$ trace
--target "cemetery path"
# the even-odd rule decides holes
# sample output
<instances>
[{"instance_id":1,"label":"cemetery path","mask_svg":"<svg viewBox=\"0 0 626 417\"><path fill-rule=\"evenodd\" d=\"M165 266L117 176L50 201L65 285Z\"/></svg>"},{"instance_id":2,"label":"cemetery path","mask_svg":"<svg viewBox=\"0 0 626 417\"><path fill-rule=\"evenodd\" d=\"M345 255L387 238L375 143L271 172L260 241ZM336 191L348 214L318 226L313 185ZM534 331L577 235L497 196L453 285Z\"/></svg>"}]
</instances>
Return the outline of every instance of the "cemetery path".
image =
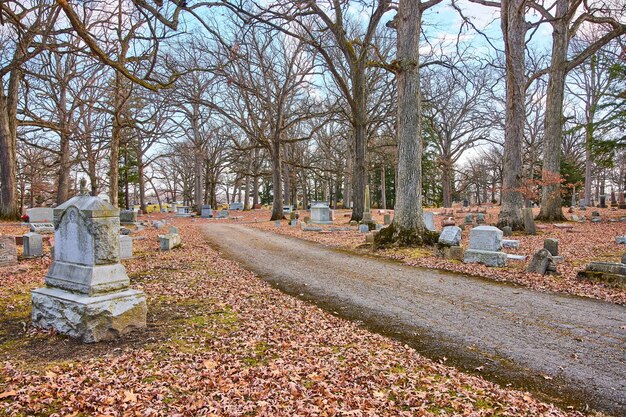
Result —
<instances>
[{"instance_id":1,"label":"cemetery path","mask_svg":"<svg viewBox=\"0 0 626 417\"><path fill-rule=\"evenodd\" d=\"M481 375L500 383L528 390L564 406L588 407L618 415L626 415L626 307L590 299L558 294L537 292L516 286L448 272L412 267L379 258L332 249L318 244L233 224L212 223L203 227L203 231L216 249L286 292L311 301L332 312L353 320L357 320L373 330L404 341L424 355Z\"/></svg>"}]
</instances>

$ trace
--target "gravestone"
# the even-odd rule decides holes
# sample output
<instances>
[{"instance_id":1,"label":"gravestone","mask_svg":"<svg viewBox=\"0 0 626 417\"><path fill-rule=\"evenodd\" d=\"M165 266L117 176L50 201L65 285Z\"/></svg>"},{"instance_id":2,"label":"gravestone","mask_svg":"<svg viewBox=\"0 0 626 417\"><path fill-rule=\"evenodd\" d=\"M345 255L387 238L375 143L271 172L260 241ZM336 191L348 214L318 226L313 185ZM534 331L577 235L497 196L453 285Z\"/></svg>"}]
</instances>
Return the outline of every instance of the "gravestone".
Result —
<instances>
[{"instance_id":1,"label":"gravestone","mask_svg":"<svg viewBox=\"0 0 626 417\"><path fill-rule=\"evenodd\" d=\"M370 229L368 224L360 224L359 227L359 232L362 233L368 233Z\"/></svg>"},{"instance_id":2,"label":"gravestone","mask_svg":"<svg viewBox=\"0 0 626 417\"><path fill-rule=\"evenodd\" d=\"M577 274L577 279L604 283L610 286L620 288L626 288L626 265L623 263L601 262L591 262L585 269Z\"/></svg>"},{"instance_id":3,"label":"gravestone","mask_svg":"<svg viewBox=\"0 0 626 417\"><path fill-rule=\"evenodd\" d=\"M318 202L314 204L311 208L311 223L316 224L331 224L332 222L330 219L330 209L327 203Z\"/></svg>"},{"instance_id":4,"label":"gravestone","mask_svg":"<svg viewBox=\"0 0 626 417\"><path fill-rule=\"evenodd\" d=\"M423 219L426 229L430 231L436 231L435 225L434 214L435 213L424 211L423 214Z\"/></svg>"},{"instance_id":5,"label":"gravestone","mask_svg":"<svg viewBox=\"0 0 626 417\"><path fill-rule=\"evenodd\" d=\"M53 208L45 207L37 207L31 208L26 210L26 214L28 215L30 223L52 223L54 219Z\"/></svg>"},{"instance_id":6,"label":"gravestone","mask_svg":"<svg viewBox=\"0 0 626 417\"><path fill-rule=\"evenodd\" d=\"M520 241L518 240L503 239L502 242L502 247L505 248L510 248L515 249L519 248L520 244Z\"/></svg>"},{"instance_id":7,"label":"gravestone","mask_svg":"<svg viewBox=\"0 0 626 417\"><path fill-rule=\"evenodd\" d=\"M464 255L464 263L481 263L490 266L496 266L500 267L506 265L507 257L506 253L500 252L502 245L502 240L503 234L501 230L493 226L479 226L470 230L469 246Z\"/></svg>"},{"instance_id":8,"label":"gravestone","mask_svg":"<svg viewBox=\"0 0 626 417\"><path fill-rule=\"evenodd\" d=\"M120 235L119 237L120 259L129 259L133 257L133 239L129 236L124 235Z\"/></svg>"},{"instance_id":9,"label":"gravestone","mask_svg":"<svg viewBox=\"0 0 626 417\"><path fill-rule=\"evenodd\" d=\"M463 207L469 207L469 201L466 199L464 199L463 202Z\"/></svg>"},{"instance_id":10,"label":"gravestone","mask_svg":"<svg viewBox=\"0 0 626 417\"><path fill-rule=\"evenodd\" d=\"M123 210L121 211L120 212L120 223L123 224L133 224L137 222L137 220L138 212L133 210Z\"/></svg>"},{"instance_id":11,"label":"gravestone","mask_svg":"<svg viewBox=\"0 0 626 417\"><path fill-rule=\"evenodd\" d=\"M469 213L465 215L465 219L464 221L465 225L473 225L473 221L474 222L472 214Z\"/></svg>"},{"instance_id":12,"label":"gravestone","mask_svg":"<svg viewBox=\"0 0 626 417\"><path fill-rule=\"evenodd\" d=\"M615 239L616 244L626 244L626 236L617 236Z\"/></svg>"},{"instance_id":13,"label":"gravestone","mask_svg":"<svg viewBox=\"0 0 626 417\"><path fill-rule=\"evenodd\" d=\"M212 218L213 216L213 211L211 207L212 206L204 205L203 205L201 209L201 218Z\"/></svg>"},{"instance_id":14,"label":"gravestone","mask_svg":"<svg viewBox=\"0 0 626 417\"><path fill-rule=\"evenodd\" d=\"M600 198L600 202L599 207L602 208L607 208L606 201L606 195L601 195Z\"/></svg>"},{"instance_id":15,"label":"gravestone","mask_svg":"<svg viewBox=\"0 0 626 417\"><path fill-rule=\"evenodd\" d=\"M292 219L294 220L290 220L290 226L292 227L296 227L297 225L297 219Z\"/></svg>"},{"instance_id":16,"label":"gravestone","mask_svg":"<svg viewBox=\"0 0 626 417\"><path fill-rule=\"evenodd\" d=\"M391 223L391 215L387 213L388 214L384 214L384 225L390 225Z\"/></svg>"},{"instance_id":17,"label":"gravestone","mask_svg":"<svg viewBox=\"0 0 626 417\"><path fill-rule=\"evenodd\" d=\"M0 236L0 267L3 267L17 265L17 252L15 240L14 236Z\"/></svg>"},{"instance_id":18,"label":"gravestone","mask_svg":"<svg viewBox=\"0 0 626 417\"><path fill-rule=\"evenodd\" d=\"M359 223L355 220L351 220L349 223L350 226L357 226L358 224Z\"/></svg>"},{"instance_id":19,"label":"gravestone","mask_svg":"<svg viewBox=\"0 0 626 417\"><path fill-rule=\"evenodd\" d=\"M527 272L532 273L537 273L543 275L550 273L556 273L556 264L550 252L546 249L542 248L535 253L529 264L527 268Z\"/></svg>"},{"instance_id":20,"label":"gravestone","mask_svg":"<svg viewBox=\"0 0 626 417\"><path fill-rule=\"evenodd\" d=\"M552 256L558 256L558 247L559 239L548 238L544 240L544 249L548 250Z\"/></svg>"},{"instance_id":21,"label":"gravestone","mask_svg":"<svg viewBox=\"0 0 626 417\"><path fill-rule=\"evenodd\" d=\"M479 213L478 215L477 213L477 217L476 219L477 225L481 225L485 224L486 220L485 219L485 215L483 213Z\"/></svg>"},{"instance_id":22,"label":"gravestone","mask_svg":"<svg viewBox=\"0 0 626 417\"><path fill-rule=\"evenodd\" d=\"M365 185L364 206L364 211L361 222L363 224L368 224L373 223L371 211L370 205L371 207L370 192L369 185Z\"/></svg>"},{"instance_id":23,"label":"gravestone","mask_svg":"<svg viewBox=\"0 0 626 417\"><path fill-rule=\"evenodd\" d=\"M242 202L234 202L229 204L229 210L243 210L244 206Z\"/></svg>"},{"instance_id":24,"label":"gravestone","mask_svg":"<svg viewBox=\"0 0 626 417\"><path fill-rule=\"evenodd\" d=\"M39 233L30 232L23 235L22 239L23 249L23 256L26 258L32 258L39 257L43 256L43 242L42 237Z\"/></svg>"},{"instance_id":25,"label":"gravestone","mask_svg":"<svg viewBox=\"0 0 626 417\"><path fill-rule=\"evenodd\" d=\"M218 213L217 218L220 219L224 219L229 217L229 211L227 210L220 210Z\"/></svg>"},{"instance_id":26,"label":"gravestone","mask_svg":"<svg viewBox=\"0 0 626 417\"><path fill-rule=\"evenodd\" d=\"M453 226L457 225L453 217L449 217L443 220L442 221L442 227Z\"/></svg>"},{"instance_id":27,"label":"gravestone","mask_svg":"<svg viewBox=\"0 0 626 417\"><path fill-rule=\"evenodd\" d=\"M524 228L525 232L530 235L534 235L537 233L536 230L536 225L535 225L533 213L531 208L523 208L522 211L523 216Z\"/></svg>"},{"instance_id":28,"label":"gravestone","mask_svg":"<svg viewBox=\"0 0 626 417\"><path fill-rule=\"evenodd\" d=\"M128 276L124 267L119 261L119 210L97 197L89 196L85 187L86 182L83 178L79 194L54 209L55 239L54 260L45 278L46 286L32 291L32 318L34 325L46 329L54 329L61 333L88 343L114 339L125 333L146 325L146 299L143 292L130 289Z\"/></svg>"},{"instance_id":29,"label":"gravestone","mask_svg":"<svg viewBox=\"0 0 626 417\"><path fill-rule=\"evenodd\" d=\"M280 228L281 226L281 222L280 220L276 220L275 222L275 226L276 228Z\"/></svg>"},{"instance_id":30,"label":"gravestone","mask_svg":"<svg viewBox=\"0 0 626 417\"><path fill-rule=\"evenodd\" d=\"M178 247L181 245L181 236L177 233L169 233L165 235L158 235L160 247L160 251L168 251Z\"/></svg>"},{"instance_id":31,"label":"gravestone","mask_svg":"<svg viewBox=\"0 0 626 417\"><path fill-rule=\"evenodd\" d=\"M321 232L323 229L321 227L315 226L305 226L301 228L303 231L316 232Z\"/></svg>"},{"instance_id":32,"label":"gravestone","mask_svg":"<svg viewBox=\"0 0 626 417\"><path fill-rule=\"evenodd\" d=\"M176 210L176 216L179 217L191 217L192 213L191 208L188 206L178 206Z\"/></svg>"},{"instance_id":33,"label":"gravestone","mask_svg":"<svg viewBox=\"0 0 626 417\"><path fill-rule=\"evenodd\" d=\"M29 226L30 231L35 233L44 234L50 234L54 233L54 224L52 223L30 223Z\"/></svg>"},{"instance_id":34,"label":"gravestone","mask_svg":"<svg viewBox=\"0 0 626 417\"><path fill-rule=\"evenodd\" d=\"M610 202L612 207L617 206L617 201L616 194L614 190L612 190L611 193Z\"/></svg>"},{"instance_id":35,"label":"gravestone","mask_svg":"<svg viewBox=\"0 0 626 417\"><path fill-rule=\"evenodd\" d=\"M512 227L508 226L503 226L501 230L503 231L503 235L504 237L508 237L512 236Z\"/></svg>"},{"instance_id":36,"label":"gravestone","mask_svg":"<svg viewBox=\"0 0 626 417\"><path fill-rule=\"evenodd\" d=\"M292 206L288 205L284 205L283 208L283 214L290 214L292 211Z\"/></svg>"},{"instance_id":37,"label":"gravestone","mask_svg":"<svg viewBox=\"0 0 626 417\"><path fill-rule=\"evenodd\" d=\"M459 246L461 241L461 237L462 233L460 228L455 226L448 226L444 227L438 239L438 243L445 245L452 246Z\"/></svg>"}]
</instances>

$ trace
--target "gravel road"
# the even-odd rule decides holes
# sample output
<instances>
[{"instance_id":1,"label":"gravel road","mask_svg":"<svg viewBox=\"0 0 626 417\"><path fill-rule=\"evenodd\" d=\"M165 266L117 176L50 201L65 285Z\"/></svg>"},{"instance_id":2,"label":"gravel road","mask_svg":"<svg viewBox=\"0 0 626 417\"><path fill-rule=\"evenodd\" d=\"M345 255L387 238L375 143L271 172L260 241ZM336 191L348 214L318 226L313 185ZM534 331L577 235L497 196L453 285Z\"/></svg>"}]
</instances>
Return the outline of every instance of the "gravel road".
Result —
<instances>
[{"instance_id":1,"label":"gravel road","mask_svg":"<svg viewBox=\"0 0 626 417\"><path fill-rule=\"evenodd\" d=\"M415 348L424 355L481 375L502 384L528 390L564 407L589 408L617 415L626 415L626 307L589 299L557 294L536 292L521 287L453 273L406 266L400 263L328 248L321 245L233 224L221 224L216 222L202 227L213 246L229 258L235 260L283 291L311 301L330 311L352 320L360 321L368 328L401 340Z\"/></svg>"}]
</instances>

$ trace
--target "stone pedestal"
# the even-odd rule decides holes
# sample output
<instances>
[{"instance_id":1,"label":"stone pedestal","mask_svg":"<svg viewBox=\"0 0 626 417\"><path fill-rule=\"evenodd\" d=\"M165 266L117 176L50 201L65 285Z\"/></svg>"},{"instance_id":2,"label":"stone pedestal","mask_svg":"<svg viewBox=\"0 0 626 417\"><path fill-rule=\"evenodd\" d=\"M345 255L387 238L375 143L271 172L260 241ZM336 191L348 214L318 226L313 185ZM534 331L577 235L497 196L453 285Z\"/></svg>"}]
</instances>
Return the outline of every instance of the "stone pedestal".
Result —
<instances>
[{"instance_id":1,"label":"stone pedestal","mask_svg":"<svg viewBox=\"0 0 626 417\"><path fill-rule=\"evenodd\" d=\"M330 209L328 205L323 203L315 203L311 208L311 223L316 224L332 224L330 217Z\"/></svg>"},{"instance_id":2,"label":"stone pedestal","mask_svg":"<svg viewBox=\"0 0 626 417\"><path fill-rule=\"evenodd\" d=\"M87 195L83 181L80 194L54 209L55 241L54 260L45 278L46 286L32 291L32 318L34 325L47 329L52 329L87 343L113 339L136 328L145 327L147 310L145 296L142 292L129 289L129 280L124 267L119 262L120 257L118 232L120 227L119 210L99 198Z\"/></svg>"}]
</instances>

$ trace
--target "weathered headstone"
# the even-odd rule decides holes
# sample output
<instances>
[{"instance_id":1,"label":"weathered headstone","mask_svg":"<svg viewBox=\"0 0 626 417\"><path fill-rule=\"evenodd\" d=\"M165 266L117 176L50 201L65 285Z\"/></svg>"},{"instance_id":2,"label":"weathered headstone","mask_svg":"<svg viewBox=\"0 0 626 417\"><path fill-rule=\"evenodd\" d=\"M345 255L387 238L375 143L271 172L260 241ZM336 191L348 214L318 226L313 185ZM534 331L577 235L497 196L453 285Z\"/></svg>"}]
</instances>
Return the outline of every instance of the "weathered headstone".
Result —
<instances>
[{"instance_id":1,"label":"weathered headstone","mask_svg":"<svg viewBox=\"0 0 626 417\"><path fill-rule=\"evenodd\" d=\"M502 240L503 234L501 230L492 226L479 226L470 230L469 246L464 255L464 263L482 263L488 266L506 266L507 254L500 251L502 246Z\"/></svg>"},{"instance_id":2,"label":"weathered headstone","mask_svg":"<svg viewBox=\"0 0 626 417\"><path fill-rule=\"evenodd\" d=\"M519 240L503 239L502 242L502 247L505 248L511 248L515 249L519 248L520 242Z\"/></svg>"},{"instance_id":3,"label":"weathered headstone","mask_svg":"<svg viewBox=\"0 0 626 417\"><path fill-rule=\"evenodd\" d=\"M12 266L17 264L17 252L15 240L14 236L0 236L0 267Z\"/></svg>"},{"instance_id":4,"label":"weathered headstone","mask_svg":"<svg viewBox=\"0 0 626 417\"><path fill-rule=\"evenodd\" d=\"M138 213L139 212L132 210L123 210L121 211L120 212L120 223L123 224L133 224L137 222L138 218L137 219Z\"/></svg>"},{"instance_id":5,"label":"weathered headstone","mask_svg":"<svg viewBox=\"0 0 626 417\"><path fill-rule=\"evenodd\" d=\"M133 257L133 239L129 236L124 235L120 235L119 237L120 259L129 259Z\"/></svg>"},{"instance_id":6,"label":"weathered headstone","mask_svg":"<svg viewBox=\"0 0 626 417\"><path fill-rule=\"evenodd\" d=\"M178 247L181 245L181 236L177 233L169 233L165 235L158 235L160 246L160 251L168 251Z\"/></svg>"},{"instance_id":7,"label":"weathered headstone","mask_svg":"<svg viewBox=\"0 0 626 417\"><path fill-rule=\"evenodd\" d=\"M187 206L178 206L176 210L176 216L179 217L190 217L192 214L191 207Z\"/></svg>"},{"instance_id":8,"label":"weathered headstone","mask_svg":"<svg viewBox=\"0 0 626 417\"><path fill-rule=\"evenodd\" d=\"M434 213L425 211L423 213L423 219L426 229L430 231L436 231L435 224Z\"/></svg>"},{"instance_id":9,"label":"weathered headstone","mask_svg":"<svg viewBox=\"0 0 626 417\"><path fill-rule=\"evenodd\" d=\"M548 250L552 256L557 256L559 255L558 250L559 239L549 238L548 238L544 240L544 249Z\"/></svg>"},{"instance_id":10,"label":"weathered headstone","mask_svg":"<svg viewBox=\"0 0 626 417\"><path fill-rule=\"evenodd\" d=\"M297 222L299 222L295 219L291 219L293 220L290 220L290 225L291 227L295 227L297 226Z\"/></svg>"},{"instance_id":11,"label":"weathered headstone","mask_svg":"<svg viewBox=\"0 0 626 417\"><path fill-rule=\"evenodd\" d=\"M452 246L459 246L461 241L461 228L454 226L448 226L444 227L438 239L438 243L445 245Z\"/></svg>"},{"instance_id":12,"label":"weathered headstone","mask_svg":"<svg viewBox=\"0 0 626 417\"><path fill-rule=\"evenodd\" d=\"M213 211L210 205L203 205L201 208L201 218L212 218L213 216Z\"/></svg>"},{"instance_id":13,"label":"weathered headstone","mask_svg":"<svg viewBox=\"0 0 626 417\"><path fill-rule=\"evenodd\" d=\"M485 224L486 220L485 219L485 214L481 213L478 213L476 219L476 221L478 225L482 225Z\"/></svg>"},{"instance_id":14,"label":"weathered headstone","mask_svg":"<svg viewBox=\"0 0 626 417\"><path fill-rule=\"evenodd\" d=\"M30 258L41 257L43 254L43 242L42 237L39 233L30 232L23 235L22 239L23 249L23 256L26 258Z\"/></svg>"},{"instance_id":15,"label":"weathered headstone","mask_svg":"<svg viewBox=\"0 0 626 417\"><path fill-rule=\"evenodd\" d=\"M50 234L54 233L54 224L52 223L30 223L29 226L30 231L35 233L44 234Z\"/></svg>"},{"instance_id":16,"label":"weathered headstone","mask_svg":"<svg viewBox=\"0 0 626 417\"><path fill-rule=\"evenodd\" d=\"M578 279L604 283L614 287L626 288L626 265L623 263L599 262L591 262L585 269L584 271L580 271L577 275Z\"/></svg>"},{"instance_id":17,"label":"weathered headstone","mask_svg":"<svg viewBox=\"0 0 626 417\"><path fill-rule=\"evenodd\" d=\"M626 244L626 236L617 236L615 239L616 244Z\"/></svg>"},{"instance_id":18,"label":"weathered headstone","mask_svg":"<svg viewBox=\"0 0 626 417\"><path fill-rule=\"evenodd\" d=\"M390 225L391 223L391 215L387 213L388 214L384 214L384 225Z\"/></svg>"},{"instance_id":19,"label":"weathered headstone","mask_svg":"<svg viewBox=\"0 0 626 417\"><path fill-rule=\"evenodd\" d=\"M217 218L220 219L224 219L229 217L229 211L227 210L220 210L218 213Z\"/></svg>"},{"instance_id":20,"label":"weathered headstone","mask_svg":"<svg viewBox=\"0 0 626 417\"><path fill-rule=\"evenodd\" d=\"M81 180L81 193L54 209L55 235L54 260L45 278L46 286L32 291L32 320L35 325L47 329L52 328L63 334L88 342L113 339L132 330L146 325L146 300L144 292L129 289L129 279L124 267L119 261L119 210L99 198L88 195L85 181Z\"/></svg>"},{"instance_id":21,"label":"weathered headstone","mask_svg":"<svg viewBox=\"0 0 626 417\"><path fill-rule=\"evenodd\" d=\"M371 211L371 207L370 192L369 185L365 185L364 206L364 212L363 214L361 223L366 224L373 223Z\"/></svg>"},{"instance_id":22,"label":"weathered headstone","mask_svg":"<svg viewBox=\"0 0 626 417\"><path fill-rule=\"evenodd\" d=\"M474 222L473 215L469 213L465 215L465 219L464 221L465 225L473 225Z\"/></svg>"},{"instance_id":23,"label":"weathered headstone","mask_svg":"<svg viewBox=\"0 0 626 417\"><path fill-rule=\"evenodd\" d=\"M359 227L359 232L364 233L368 233L369 231L369 225L365 224L360 224Z\"/></svg>"},{"instance_id":24,"label":"weathered headstone","mask_svg":"<svg viewBox=\"0 0 626 417\"><path fill-rule=\"evenodd\" d=\"M533 273L537 273L543 275L550 272L556 272L556 264L555 264L552 256L548 250L544 249L539 249L533 256L527 268L527 272Z\"/></svg>"},{"instance_id":25,"label":"weathered headstone","mask_svg":"<svg viewBox=\"0 0 626 417\"><path fill-rule=\"evenodd\" d=\"M275 226L276 228L280 228L281 226L281 221L279 220L275 220Z\"/></svg>"},{"instance_id":26,"label":"weathered headstone","mask_svg":"<svg viewBox=\"0 0 626 417\"><path fill-rule=\"evenodd\" d=\"M284 205L283 208L283 214L290 214L292 211L292 206L288 205Z\"/></svg>"},{"instance_id":27,"label":"weathered headstone","mask_svg":"<svg viewBox=\"0 0 626 417\"><path fill-rule=\"evenodd\" d=\"M321 227L315 226L303 226L302 229L303 231L316 232L321 232L323 229Z\"/></svg>"},{"instance_id":28,"label":"weathered headstone","mask_svg":"<svg viewBox=\"0 0 626 417\"><path fill-rule=\"evenodd\" d=\"M531 208L523 208L522 211L523 216L524 228L525 232L530 235L535 235L536 233L536 225L535 225L533 213Z\"/></svg>"},{"instance_id":29,"label":"weathered headstone","mask_svg":"<svg viewBox=\"0 0 626 417\"><path fill-rule=\"evenodd\" d=\"M503 226L501 230L503 231L503 235L504 237L508 237L512 236L512 228L509 226Z\"/></svg>"},{"instance_id":30,"label":"weathered headstone","mask_svg":"<svg viewBox=\"0 0 626 417\"><path fill-rule=\"evenodd\" d=\"M314 204L311 208L311 223L316 224L331 224L332 222L330 219L330 209L327 203L318 202Z\"/></svg>"},{"instance_id":31,"label":"weathered headstone","mask_svg":"<svg viewBox=\"0 0 626 417\"><path fill-rule=\"evenodd\" d=\"M26 210L26 214L28 215L30 223L51 223L54 221L54 217L53 208L45 207L37 207L31 208Z\"/></svg>"},{"instance_id":32,"label":"weathered headstone","mask_svg":"<svg viewBox=\"0 0 626 417\"><path fill-rule=\"evenodd\" d=\"M241 202L233 202L229 204L229 210L243 210L244 206L245 205Z\"/></svg>"}]
</instances>

